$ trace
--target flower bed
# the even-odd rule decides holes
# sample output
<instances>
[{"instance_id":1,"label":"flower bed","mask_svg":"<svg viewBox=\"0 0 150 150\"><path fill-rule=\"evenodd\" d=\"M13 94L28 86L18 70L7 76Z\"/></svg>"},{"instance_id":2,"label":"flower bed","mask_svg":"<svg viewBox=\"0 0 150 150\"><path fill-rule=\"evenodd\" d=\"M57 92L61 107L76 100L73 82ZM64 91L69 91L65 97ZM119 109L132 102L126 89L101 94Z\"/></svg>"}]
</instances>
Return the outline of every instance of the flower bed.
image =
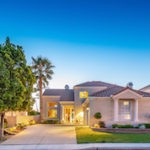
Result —
<instances>
[{"instance_id":1,"label":"flower bed","mask_svg":"<svg viewBox=\"0 0 150 150\"><path fill-rule=\"evenodd\" d=\"M92 128L92 130L102 132L117 133L150 133L150 129L144 129L130 128Z\"/></svg>"}]
</instances>

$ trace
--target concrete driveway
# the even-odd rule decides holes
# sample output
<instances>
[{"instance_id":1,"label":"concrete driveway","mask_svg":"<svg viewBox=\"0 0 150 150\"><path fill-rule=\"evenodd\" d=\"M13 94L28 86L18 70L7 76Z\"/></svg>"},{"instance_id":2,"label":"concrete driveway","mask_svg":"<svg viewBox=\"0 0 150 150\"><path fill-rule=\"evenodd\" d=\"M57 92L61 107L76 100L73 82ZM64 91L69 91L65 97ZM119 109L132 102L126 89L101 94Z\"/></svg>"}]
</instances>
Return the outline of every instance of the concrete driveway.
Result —
<instances>
[{"instance_id":1,"label":"concrete driveway","mask_svg":"<svg viewBox=\"0 0 150 150\"><path fill-rule=\"evenodd\" d=\"M14 136L13 136L4 142L0 144L2 145L11 144L31 144L76 144L76 138L75 127L71 126L52 125L48 125L40 124L38 125L28 126L25 130Z\"/></svg>"}]
</instances>

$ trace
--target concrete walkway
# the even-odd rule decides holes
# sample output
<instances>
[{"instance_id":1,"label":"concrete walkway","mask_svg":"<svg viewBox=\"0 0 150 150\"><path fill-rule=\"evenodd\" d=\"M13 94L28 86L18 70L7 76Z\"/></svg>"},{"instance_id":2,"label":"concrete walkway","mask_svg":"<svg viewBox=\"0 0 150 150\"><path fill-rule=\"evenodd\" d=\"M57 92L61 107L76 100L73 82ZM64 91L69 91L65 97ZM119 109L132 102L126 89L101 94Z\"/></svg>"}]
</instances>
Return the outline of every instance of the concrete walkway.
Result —
<instances>
[{"instance_id":1,"label":"concrete walkway","mask_svg":"<svg viewBox=\"0 0 150 150\"><path fill-rule=\"evenodd\" d=\"M63 126L45 125L36 125L32 126L29 126L27 129L12 137L6 141L0 144L0 150L78 150L76 149L83 150L150 150L150 143L107 143L87 144L76 144L76 140L75 127L71 126Z\"/></svg>"},{"instance_id":2,"label":"concrete walkway","mask_svg":"<svg viewBox=\"0 0 150 150\"><path fill-rule=\"evenodd\" d=\"M25 130L14 136L13 136L4 142L0 144L3 145L16 145L20 144L23 145L27 144L29 145L50 144L76 144L76 138L75 127L71 126L62 126L48 125L41 124L37 125L29 126Z\"/></svg>"},{"instance_id":3,"label":"concrete walkway","mask_svg":"<svg viewBox=\"0 0 150 150\"><path fill-rule=\"evenodd\" d=\"M135 144L135 143L126 144L120 143L101 143L99 144L61 144L41 145L0 145L0 150L150 150L150 143Z\"/></svg>"}]
</instances>

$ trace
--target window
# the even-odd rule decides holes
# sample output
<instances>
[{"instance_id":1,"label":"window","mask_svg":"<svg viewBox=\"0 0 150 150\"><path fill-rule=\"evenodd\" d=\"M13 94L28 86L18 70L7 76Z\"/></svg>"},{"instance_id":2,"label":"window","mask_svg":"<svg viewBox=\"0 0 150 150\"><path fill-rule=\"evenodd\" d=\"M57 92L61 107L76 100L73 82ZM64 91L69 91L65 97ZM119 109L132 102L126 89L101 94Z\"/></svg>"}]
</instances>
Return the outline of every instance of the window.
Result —
<instances>
[{"instance_id":1,"label":"window","mask_svg":"<svg viewBox=\"0 0 150 150\"><path fill-rule=\"evenodd\" d=\"M82 98L87 98L88 96L88 92L86 91L82 91L81 93L80 91L79 97Z\"/></svg>"},{"instance_id":2,"label":"window","mask_svg":"<svg viewBox=\"0 0 150 150\"><path fill-rule=\"evenodd\" d=\"M51 118L57 118L57 109L49 109L48 112L48 117Z\"/></svg>"},{"instance_id":3,"label":"window","mask_svg":"<svg viewBox=\"0 0 150 150\"><path fill-rule=\"evenodd\" d=\"M48 106L47 104L48 110L48 118L52 118L53 119L57 118L57 111L58 103L56 102L48 102Z\"/></svg>"},{"instance_id":4,"label":"window","mask_svg":"<svg viewBox=\"0 0 150 150\"><path fill-rule=\"evenodd\" d=\"M130 101L124 100L126 101L122 101L121 104L120 108L121 120L131 120L131 101Z\"/></svg>"},{"instance_id":5,"label":"window","mask_svg":"<svg viewBox=\"0 0 150 150\"><path fill-rule=\"evenodd\" d=\"M49 102L48 105L50 107L57 107L57 102Z\"/></svg>"}]
</instances>

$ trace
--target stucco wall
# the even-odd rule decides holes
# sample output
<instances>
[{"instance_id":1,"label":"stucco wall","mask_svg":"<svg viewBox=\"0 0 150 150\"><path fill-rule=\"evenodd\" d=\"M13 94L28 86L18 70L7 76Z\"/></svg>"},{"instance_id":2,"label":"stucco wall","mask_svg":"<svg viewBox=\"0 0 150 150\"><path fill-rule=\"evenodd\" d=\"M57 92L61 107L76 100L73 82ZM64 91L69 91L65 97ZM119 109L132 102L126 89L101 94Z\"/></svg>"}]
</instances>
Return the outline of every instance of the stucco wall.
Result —
<instances>
[{"instance_id":1,"label":"stucco wall","mask_svg":"<svg viewBox=\"0 0 150 150\"><path fill-rule=\"evenodd\" d=\"M138 108L139 112L138 110L139 113L139 121L142 122L146 122L150 123L150 98L144 98L140 100L139 99L138 105L139 103Z\"/></svg>"},{"instance_id":2,"label":"stucco wall","mask_svg":"<svg viewBox=\"0 0 150 150\"><path fill-rule=\"evenodd\" d=\"M150 93L150 87L147 88L140 90L146 92Z\"/></svg>"},{"instance_id":3,"label":"stucco wall","mask_svg":"<svg viewBox=\"0 0 150 150\"><path fill-rule=\"evenodd\" d=\"M89 107L90 105L90 126L92 126L97 123L98 123L99 120L98 120L94 118L94 114L97 112L100 112L102 116L101 120L105 122L106 124L106 125L113 121L114 117L113 119L114 114L113 116L114 112L113 101L111 98L89 98L90 102Z\"/></svg>"},{"instance_id":4,"label":"stucco wall","mask_svg":"<svg viewBox=\"0 0 150 150\"><path fill-rule=\"evenodd\" d=\"M106 89L106 87L76 87L74 88L74 92L75 106L75 111L76 119L78 119L78 114L81 112L83 112L82 101L82 99L80 99L79 94L81 91L87 91L88 93L88 95L90 95L96 92Z\"/></svg>"},{"instance_id":5,"label":"stucco wall","mask_svg":"<svg viewBox=\"0 0 150 150\"><path fill-rule=\"evenodd\" d=\"M102 114L102 118L101 120L105 122L107 126L109 126L114 123L123 124L131 124L146 123L150 123L150 98L143 98L139 100L138 101L138 117L139 121L138 122L134 122L135 100L132 99L131 101L132 105L132 120L130 121L121 121L120 115L120 111L118 115L119 116L119 120L118 122L114 122L114 101L110 98L89 98L90 102L89 104L90 108L90 126L92 126L97 123L98 123L99 120L98 120L93 117L96 112L100 112ZM120 101L122 100L119 100L119 110L120 108Z\"/></svg>"},{"instance_id":6,"label":"stucco wall","mask_svg":"<svg viewBox=\"0 0 150 150\"><path fill-rule=\"evenodd\" d=\"M60 112L61 110L59 102L60 101L60 97L58 96L44 96L42 97L43 111L41 112L43 115L43 120L47 120L51 118L48 118L48 102L58 102L57 113L57 117L59 118L56 118L60 120L61 115Z\"/></svg>"},{"instance_id":7,"label":"stucco wall","mask_svg":"<svg viewBox=\"0 0 150 150\"><path fill-rule=\"evenodd\" d=\"M38 115L34 116L7 116L6 118L8 123L8 127L12 127L18 124L18 123L22 123L27 124L29 123L29 121L33 120L37 123L39 123L40 119L40 116Z\"/></svg>"}]
</instances>

